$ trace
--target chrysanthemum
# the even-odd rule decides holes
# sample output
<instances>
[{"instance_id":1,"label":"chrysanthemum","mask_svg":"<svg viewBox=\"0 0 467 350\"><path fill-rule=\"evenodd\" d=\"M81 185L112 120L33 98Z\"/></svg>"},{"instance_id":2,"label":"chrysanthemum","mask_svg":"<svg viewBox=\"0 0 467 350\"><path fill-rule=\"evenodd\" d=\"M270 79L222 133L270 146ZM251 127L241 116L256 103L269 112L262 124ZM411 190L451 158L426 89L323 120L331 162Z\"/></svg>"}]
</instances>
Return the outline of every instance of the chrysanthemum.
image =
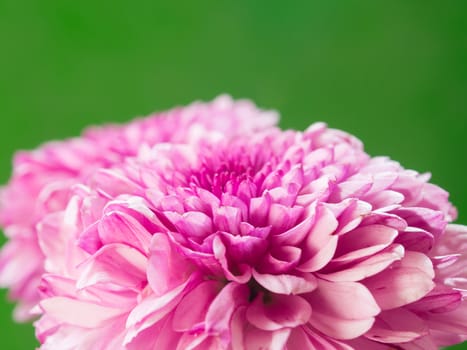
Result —
<instances>
[{"instance_id":1,"label":"chrysanthemum","mask_svg":"<svg viewBox=\"0 0 467 350\"><path fill-rule=\"evenodd\" d=\"M139 349L225 349L234 350L281 349L408 349L434 349L464 340L467 335L467 307L464 299L466 282L465 263L458 246L466 244L466 227L448 224L457 216L445 191L427 181L429 176L405 169L388 158L371 158L363 151L361 142L349 135L315 123L304 133L275 130L223 140L204 140L193 145L163 144L141 150L138 155L113 168L98 170L81 185L75 186L66 210L47 217L42 223L39 238L50 268L42 283L41 319L36 324L42 349Z\"/></svg>"},{"instance_id":2,"label":"chrysanthemum","mask_svg":"<svg viewBox=\"0 0 467 350\"><path fill-rule=\"evenodd\" d=\"M194 103L190 106L152 115L146 118L138 119L126 125L113 125L89 129L80 137L61 142L50 142L36 150L28 152L21 152L16 155L13 166L13 174L9 184L2 189L0 195L0 224L9 240L0 253L0 286L9 288L11 298L19 302L14 314L17 320L24 320L30 317L30 310L38 301L37 287L44 270L44 256L38 244L37 235L37 225L45 216L64 209L68 201L70 188L75 184L84 181L96 168L105 168L121 162L127 157L136 155L141 147L149 147L161 142L191 143L206 138L227 138L237 134L248 134L272 127L277 121L276 112L259 110L249 101L233 101L229 96L221 96L210 103Z\"/></svg>"}]
</instances>

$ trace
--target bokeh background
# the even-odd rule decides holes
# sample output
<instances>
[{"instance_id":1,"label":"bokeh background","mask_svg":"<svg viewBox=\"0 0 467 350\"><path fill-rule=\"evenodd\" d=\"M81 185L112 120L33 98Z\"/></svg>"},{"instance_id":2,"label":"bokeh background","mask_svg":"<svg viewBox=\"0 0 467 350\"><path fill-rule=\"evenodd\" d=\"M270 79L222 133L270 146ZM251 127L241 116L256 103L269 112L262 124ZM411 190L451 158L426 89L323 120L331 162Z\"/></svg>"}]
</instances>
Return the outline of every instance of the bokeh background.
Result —
<instances>
[{"instance_id":1,"label":"bokeh background","mask_svg":"<svg viewBox=\"0 0 467 350\"><path fill-rule=\"evenodd\" d=\"M200 99L209 100L223 92L253 99L262 107L278 109L282 115L281 127L303 129L316 120L324 120L331 126L349 131L364 140L368 152L373 155L388 155L398 160L406 167L433 174L432 181L450 191L460 213L459 222L467 223L467 158L467 1L392 0L388 1L312 1L292 2L261 0L162 2L157 1L33 0L0 0L0 181L5 184L11 171L11 156L17 149L31 149L44 141L77 135L86 125L119 121ZM34 349L36 345L31 325L15 325L10 318L12 305L6 303L6 291L0 293L0 330L2 349L17 350Z\"/></svg>"}]
</instances>

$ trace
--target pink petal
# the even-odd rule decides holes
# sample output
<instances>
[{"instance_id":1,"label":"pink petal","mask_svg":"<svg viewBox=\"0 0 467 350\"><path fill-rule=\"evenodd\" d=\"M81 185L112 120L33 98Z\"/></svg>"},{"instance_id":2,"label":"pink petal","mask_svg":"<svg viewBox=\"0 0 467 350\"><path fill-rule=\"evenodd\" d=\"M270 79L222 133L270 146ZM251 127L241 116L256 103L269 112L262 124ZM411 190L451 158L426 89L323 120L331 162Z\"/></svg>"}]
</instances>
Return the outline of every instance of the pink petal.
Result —
<instances>
[{"instance_id":1,"label":"pink petal","mask_svg":"<svg viewBox=\"0 0 467 350\"><path fill-rule=\"evenodd\" d=\"M298 296L291 295L287 296L283 295L274 295L270 296L271 300L265 301L266 296L259 294L247 310L246 317L251 324L259 329L270 331L279 330L285 328L293 328L307 323L311 315L311 308L308 302L304 299Z\"/></svg>"},{"instance_id":2,"label":"pink petal","mask_svg":"<svg viewBox=\"0 0 467 350\"><path fill-rule=\"evenodd\" d=\"M400 245L395 244L390 246L386 249L358 263L350 265L349 267L338 271L324 274L318 274L319 277L326 280L336 282L353 281L353 282L361 280L374 275L384 270L394 262L402 259L404 255L404 248Z\"/></svg>"},{"instance_id":3,"label":"pink petal","mask_svg":"<svg viewBox=\"0 0 467 350\"><path fill-rule=\"evenodd\" d=\"M302 263L296 269L303 272L314 272L319 270L326 266L333 257L337 247L338 241L338 236L330 236L327 242L324 243L320 250L315 253L315 255L310 258Z\"/></svg>"},{"instance_id":4,"label":"pink petal","mask_svg":"<svg viewBox=\"0 0 467 350\"><path fill-rule=\"evenodd\" d=\"M178 304L183 297L185 288L194 282L191 280L187 280L186 282L173 289L161 296L153 294L145 298L137 304L130 313L127 319L126 325L127 331L124 342L125 345L132 342L135 337L142 332L150 327L154 326L158 322L170 313Z\"/></svg>"},{"instance_id":5,"label":"pink petal","mask_svg":"<svg viewBox=\"0 0 467 350\"><path fill-rule=\"evenodd\" d=\"M308 216L298 224L294 226L288 230L282 233L272 236L272 239L275 244L297 245L304 239L311 229L314 222L314 216Z\"/></svg>"},{"instance_id":6,"label":"pink petal","mask_svg":"<svg viewBox=\"0 0 467 350\"><path fill-rule=\"evenodd\" d=\"M364 336L375 341L386 343L402 343L409 342L428 334L428 328L424 321L413 313L402 308L389 310L383 312L377 316L375 323L371 329Z\"/></svg>"},{"instance_id":7,"label":"pink petal","mask_svg":"<svg viewBox=\"0 0 467 350\"><path fill-rule=\"evenodd\" d=\"M340 263L347 262L374 254L380 251L390 245L398 233L397 230L381 225L371 225L358 228L339 237L339 240L336 255L333 260L333 263Z\"/></svg>"},{"instance_id":8,"label":"pink petal","mask_svg":"<svg viewBox=\"0 0 467 350\"><path fill-rule=\"evenodd\" d=\"M334 283L318 279L318 288L312 293L308 294L306 298L309 301L313 311L310 322L313 326L325 334L338 339L350 339L358 336L366 332L372 325L374 321L374 316L378 314L380 310L369 290L359 283L349 282L342 282Z\"/></svg>"},{"instance_id":9,"label":"pink petal","mask_svg":"<svg viewBox=\"0 0 467 350\"><path fill-rule=\"evenodd\" d=\"M308 273L304 273L300 276L285 274L279 274L277 275L260 273L253 269L253 276L256 281L263 287L267 290L274 293L290 295L288 294L298 294L307 293L312 291L316 288L317 284L316 279L313 275Z\"/></svg>"},{"instance_id":10,"label":"pink petal","mask_svg":"<svg viewBox=\"0 0 467 350\"><path fill-rule=\"evenodd\" d=\"M424 253L428 253L432 248L434 244L434 236L429 232L425 230L415 227L407 227L401 231L395 242L403 245L408 250L416 251Z\"/></svg>"},{"instance_id":11,"label":"pink petal","mask_svg":"<svg viewBox=\"0 0 467 350\"><path fill-rule=\"evenodd\" d=\"M219 282L213 281L207 281L202 283L201 283L188 293L181 301L175 311L173 321L173 328L175 331L182 332L188 331L198 323L200 323L204 320L207 311L214 298L215 298L218 292Z\"/></svg>"},{"instance_id":12,"label":"pink petal","mask_svg":"<svg viewBox=\"0 0 467 350\"><path fill-rule=\"evenodd\" d=\"M162 295L187 281L193 270L191 263L183 256L176 251L165 234L155 234L152 238L152 240L149 257L149 262L147 268L147 279L152 289L156 295Z\"/></svg>"},{"instance_id":13,"label":"pink petal","mask_svg":"<svg viewBox=\"0 0 467 350\"><path fill-rule=\"evenodd\" d=\"M337 220L331 210L323 206L319 206L316 210L316 215L313 227L308 234L302 246L303 256L302 261L299 268L304 271L313 271L320 268L327 263L334 253L336 240L332 235L338 224Z\"/></svg>"},{"instance_id":14,"label":"pink petal","mask_svg":"<svg viewBox=\"0 0 467 350\"><path fill-rule=\"evenodd\" d=\"M126 344L125 349L132 350L138 350L146 348L151 349L174 349L176 348L180 338L180 333L176 332L172 329L172 317L166 316L163 320L137 334L137 335L131 342Z\"/></svg>"},{"instance_id":15,"label":"pink petal","mask_svg":"<svg viewBox=\"0 0 467 350\"><path fill-rule=\"evenodd\" d=\"M204 214L203 212L186 212L181 215L175 212L164 212L164 214L171 222L176 228L179 232L195 240L196 241L201 240L213 232L212 223L211 218Z\"/></svg>"},{"instance_id":16,"label":"pink petal","mask_svg":"<svg viewBox=\"0 0 467 350\"><path fill-rule=\"evenodd\" d=\"M122 310L118 308L112 308L106 307L93 303L87 302L66 297L53 297L41 301L40 306L49 316L60 322L85 328L94 328L103 326L106 322L119 315L122 314Z\"/></svg>"},{"instance_id":17,"label":"pink petal","mask_svg":"<svg viewBox=\"0 0 467 350\"><path fill-rule=\"evenodd\" d=\"M146 272L147 258L137 249L117 243L107 245L102 248L86 262L82 265L83 269L76 284L79 289L98 283L110 283L120 286L132 288L141 288L146 282Z\"/></svg>"},{"instance_id":18,"label":"pink petal","mask_svg":"<svg viewBox=\"0 0 467 350\"><path fill-rule=\"evenodd\" d=\"M236 309L241 306L247 304L249 293L248 286L231 282L222 289L211 304L207 312L205 323L207 332L211 332L220 333L228 331L232 316Z\"/></svg>"},{"instance_id":19,"label":"pink petal","mask_svg":"<svg viewBox=\"0 0 467 350\"><path fill-rule=\"evenodd\" d=\"M251 328L246 332L244 341L245 345L245 350L256 350L260 349L277 350L283 350L289 336L291 329L283 329L276 331L263 331L255 328Z\"/></svg>"},{"instance_id":20,"label":"pink petal","mask_svg":"<svg viewBox=\"0 0 467 350\"><path fill-rule=\"evenodd\" d=\"M459 307L452 311L448 312L441 313L431 314L427 321L428 326L433 329L453 334L463 335L467 335L467 303L463 302Z\"/></svg>"},{"instance_id":21,"label":"pink petal","mask_svg":"<svg viewBox=\"0 0 467 350\"><path fill-rule=\"evenodd\" d=\"M276 247L269 253L267 255L262 262L258 270L271 272L276 274L286 272L292 270L298 263L300 259L301 255L301 251L299 248L292 246L286 246L285 245Z\"/></svg>"},{"instance_id":22,"label":"pink petal","mask_svg":"<svg viewBox=\"0 0 467 350\"><path fill-rule=\"evenodd\" d=\"M144 226L132 216L122 211L111 211L105 215L99 223L98 229L100 238L104 244L117 243L123 243L134 247L138 249L142 252L147 252L148 247L150 246L151 234L145 226Z\"/></svg>"},{"instance_id":23,"label":"pink petal","mask_svg":"<svg viewBox=\"0 0 467 350\"><path fill-rule=\"evenodd\" d=\"M424 254L408 251L405 256L401 261L399 266L395 266L365 280L364 283L371 291L379 306L384 310L395 308L411 303L420 299L430 292L434 286L432 279L433 270L429 268L430 262L426 255L423 259Z\"/></svg>"},{"instance_id":24,"label":"pink petal","mask_svg":"<svg viewBox=\"0 0 467 350\"><path fill-rule=\"evenodd\" d=\"M261 197L251 198L250 201L249 214L250 212L249 221L252 225L262 227L267 226L268 215L272 201L271 197L268 192L264 192L266 193Z\"/></svg>"},{"instance_id":25,"label":"pink petal","mask_svg":"<svg viewBox=\"0 0 467 350\"><path fill-rule=\"evenodd\" d=\"M361 177L360 179L351 179L347 181L342 182L338 184L330 197L330 202L336 202L344 200L344 199L353 197L353 198L362 196L369 191L372 186L372 179L369 177L365 178Z\"/></svg>"},{"instance_id":26,"label":"pink petal","mask_svg":"<svg viewBox=\"0 0 467 350\"><path fill-rule=\"evenodd\" d=\"M423 298L414 303L410 304L408 308L413 311L418 312L430 311L434 313L441 313L448 312L454 310L459 307L463 300L463 296L461 291L457 290L441 285L437 285L434 289Z\"/></svg>"},{"instance_id":27,"label":"pink petal","mask_svg":"<svg viewBox=\"0 0 467 350\"><path fill-rule=\"evenodd\" d=\"M213 250L215 258L218 260L225 276L229 281L233 281L239 283L246 283L251 277L251 267L243 262L241 258L239 262L234 259L230 259L227 255L229 251L220 236L216 236L213 241ZM236 242L231 246L235 247L234 253L240 253L251 256L253 252L251 248L256 242L257 245L265 242L254 237L245 237L240 236L238 237L232 237ZM237 241L245 241L242 243Z\"/></svg>"}]
</instances>

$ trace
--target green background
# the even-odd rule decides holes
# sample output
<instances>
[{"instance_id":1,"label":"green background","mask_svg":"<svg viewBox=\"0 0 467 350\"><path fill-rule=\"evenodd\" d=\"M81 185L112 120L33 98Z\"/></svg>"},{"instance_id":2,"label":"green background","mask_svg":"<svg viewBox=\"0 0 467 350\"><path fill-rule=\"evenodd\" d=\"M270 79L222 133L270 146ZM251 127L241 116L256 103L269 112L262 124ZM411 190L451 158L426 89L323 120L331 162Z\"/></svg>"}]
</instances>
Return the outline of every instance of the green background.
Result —
<instances>
[{"instance_id":1,"label":"green background","mask_svg":"<svg viewBox=\"0 0 467 350\"><path fill-rule=\"evenodd\" d=\"M199 99L210 99L225 91L236 97L249 97L263 107L278 109L282 113L282 127L303 129L313 121L324 120L331 126L349 131L364 140L368 152L373 155L388 155L410 168L433 173L433 181L451 192L453 201L460 211L459 222L467 223L466 149L467 111L467 1L394 0L390 1L306 1L300 2L270 1L192 1L188 2L65 0L0 0L0 181L7 182L11 169L11 156L15 150L34 147L44 141L77 135L85 125L113 121L121 121ZM11 306L4 302L0 304L1 349L34 349L33 327L14 325L10 318ZM0 297L6 299L4 290Z\"/></svg>"}]
</instances>

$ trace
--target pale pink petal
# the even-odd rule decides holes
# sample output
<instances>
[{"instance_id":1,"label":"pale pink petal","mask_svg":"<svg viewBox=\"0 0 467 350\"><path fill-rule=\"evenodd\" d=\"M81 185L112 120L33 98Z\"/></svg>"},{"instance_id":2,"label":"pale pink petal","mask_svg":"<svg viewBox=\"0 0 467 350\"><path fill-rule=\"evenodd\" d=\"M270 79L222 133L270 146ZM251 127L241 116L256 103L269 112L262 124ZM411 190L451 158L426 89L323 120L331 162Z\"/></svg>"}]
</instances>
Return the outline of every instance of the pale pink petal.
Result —
<instances>
[{"instance_id":1,"label":"pale pink petal","mask_svg":"<svg viewBox=\"0 0 467 350\"><path fill-rule=\"evenodd\" d=\"M82 270L76 286L80 289L98 283L112 283L116 285L139 289L146 284L146 272L147 258L138 250L129 246L117 243L107 245L102 248L93 256L86 261L82 266Z\"/></svg>"},{"instance_id":2,"label":"pale pink petal","mask_svg":"<svg viewBox=\"0 0 467 350\"><path fill-rule=\"evenodd\" d=\"M382 251L360 262L351 265L347 268L344 268L335 272L318 274L319 277L326 280L335 282L352 281L358 281L374 275L384 270L394 262L403 258L404 254L404 248L400 245L394 244Z\"/></svg>"},{"instance_id":3,"label":"pale pink petal","mask_svg":"<svg viewBox=\"0 0 467 350\"><path fill-rule=\"evenodd\" d=\"M175 251L166 235L160 234L155 234L152 239L147 270L147 279L153 291L156 295L161 295L186 282L193 270L193 268L186 258Z\"/></svg>"},{"instance_id":4,"label":"pale pink petal","mask_svg":"<svg viewBox=\"0 0 467 350\"><path fill-rule=\"evenodd\" d=\"M394 267L377 275L370 277L363 282L372 293L379 306L384 310L396 308L416 301L428 294L435 286L431 276L433 272L430 261L427 257L422 254L414 252L406 252L405 257L401 260L400 265Z\"/></svg>"},{"instance_id":5,"label":"pale pink petal","mask_svg":"<svg viewBox=\"0 0 467 350\"><path fill-rule=\"evenodd\" d=\"M215 281L206 281L195 287L189 294L185 295L175 310L173 318L173 329L180 332L187 331L196 325L202 322L211 303L218 293L219 283Z\"/></svg>"},{"instance_id":6,"label":"pale pink petal","mask_svg":"<svg viewBox=\"0 0 467 350\"><path fill-rule=\"evenodd\" d=\"M113 318L122 314L122 310L118 308L112 308L106 307L93 303L87 302L65 297L54 297L41 301L40 306L48 315L57 321L72 325L88 328L93 328L102 326L104 322L106 322Z\"/></svg>"},{"instance_id":7,"label":"pale pink petal","mask_svg":"<svg viewBox=\"0 0 467 350\"><path fill-rule=\"evenodd\" d=\"M276 275L260 273L253 269L253 276L256 281L263 287L267 290L274 293L290 295L288 294L298 294L307 293L312 291L316 288L317 284L316 279L312 274L306 273L301 274L303 275L298 275L280 274Z\"/></svg>"},{"instance_id":8,"label":"pale pink petal","mask_svg":"<svg viewBox=\"0 0 467 350\"><path fill-rule=\"evenodd\" d=\"M312 307L312 315L309 323L325 334L338 339L349 339L354 338L366 332L372 325L374 321L374 316L378 314L380 310L369 290L359 283L349 282L330 282L318 279L318 289L306 296Z\"/></svg>"}]
</instances>

